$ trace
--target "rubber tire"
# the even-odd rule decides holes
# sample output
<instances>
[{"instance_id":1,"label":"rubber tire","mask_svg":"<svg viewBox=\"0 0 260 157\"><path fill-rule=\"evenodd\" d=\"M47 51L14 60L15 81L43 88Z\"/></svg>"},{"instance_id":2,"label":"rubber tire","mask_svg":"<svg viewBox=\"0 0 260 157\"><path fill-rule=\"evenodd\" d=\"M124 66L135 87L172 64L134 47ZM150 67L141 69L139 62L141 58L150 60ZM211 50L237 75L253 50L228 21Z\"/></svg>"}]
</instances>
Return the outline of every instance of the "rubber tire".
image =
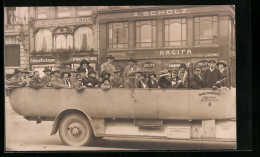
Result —
<instances>
[{"instance_id":1,"label":"rubber tire","mask_svg":"<svg viewBox=\"0 0 260 157\"><path fill-rule=\"evenodd\" d=\"M73 113L68 115L67 115L64 117L62 119L59 124L59 135L63 143L67 145L74 146L82 146L91 144L94 138L94 136L92 128L86 116L82 114L78 113ZM84 139L82 141L78 142L71 141L66 135L67 129L70 124L76 122L81 123L84 127L86 131L86 135Z\"/></svg>"}]
</instances>

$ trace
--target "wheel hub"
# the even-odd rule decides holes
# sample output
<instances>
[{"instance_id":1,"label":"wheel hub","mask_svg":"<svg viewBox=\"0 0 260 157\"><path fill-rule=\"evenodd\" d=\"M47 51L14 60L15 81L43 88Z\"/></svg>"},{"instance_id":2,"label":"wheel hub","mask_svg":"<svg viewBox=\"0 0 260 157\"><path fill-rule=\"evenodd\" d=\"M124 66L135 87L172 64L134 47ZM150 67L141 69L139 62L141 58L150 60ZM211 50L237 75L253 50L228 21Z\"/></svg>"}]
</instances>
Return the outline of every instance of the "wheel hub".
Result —
<instances>
[{"instance_id":1,"label":"wheel hub","mask_svg":"<svg viewBox=\"0 0 260 157\"><path fill-rule=\"evenodd\" d=\"M79 134L79 129L75 127L75 129L74 127L71 131L72 135L76 136L77 135Z\"/></svg>"}]
</instances>

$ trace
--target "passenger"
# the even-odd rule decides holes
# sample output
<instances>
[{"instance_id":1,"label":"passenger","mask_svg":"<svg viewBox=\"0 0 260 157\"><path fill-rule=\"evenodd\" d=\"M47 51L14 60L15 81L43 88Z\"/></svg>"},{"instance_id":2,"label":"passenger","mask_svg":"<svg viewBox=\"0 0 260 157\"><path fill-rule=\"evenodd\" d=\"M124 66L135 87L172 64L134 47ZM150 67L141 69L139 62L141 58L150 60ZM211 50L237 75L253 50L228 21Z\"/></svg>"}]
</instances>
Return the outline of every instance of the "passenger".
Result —
<instances>
[{"instance_id":1,"label":"passenger","mask_svg":"<svg viewBox=\"0 0 260 157\"><path fill-rule=\"evenodd\" d=\"M148 75L148 79L147 84L149 88L158 88L158 82L155 77L156 77L156 74L152 72L151 71Z\"/></svg>"},{"instance_id":2,"label":"passenger","mask_svg":"<svg viewBox=\"0 0 260 157\"><path fill-rule=\"evenodd\" d=\"M76 83L77 83L77 73L78 75L77 71L73 70L71 70L70 73L71 74L70 79L72 85Z\"/></svg>"},{"instance_id":3,"label":"passenger","mask_svg":"<svg viewBox=\"0 0 260 157\"><path fill-rule=\"evenodd\" d=\"M108 62L103 63L101 66L101 73L106 70L109 74L110 73L111 76L114 77L114 73L116 70L115 66L113 64L114 59L115 59L112 55L108 55L107 59L106 57L107 61Z\"/></svg>"},{"instance_id":4,"label":"passenger","mask_svg":"<svg viewBox=\"0 0 260 157\"><path fill-rule=\"evenodd\" d=\"M183 83L179 77L178 74L179 74L178 70L172 70L171 73L172 73L171 77L172 87L175 88L180 88L184 87Z\"/></svg>"},{"instance_id":5,"label":"passenger","mask_svg":"<svg viewBox=\"0 0 260 157\"><path fill-rule=\"evenodd\" d=\"M139 70L141 69L136 65L135 64L136 62L137 61L132 58L130 58L129 61L129 65L126 66L123 73L123 76L122 76L124 80L126 80L128 76L128 73L134 71L135 73L138 69Z\"/></svg>"},{"instance_id":6,"label":"passenger","mask_svg":"<svg viewBox=\"0 0 260 157\"><path fill-rule=\"evenodd\" d=\"M77 79L77 81L74 85L73 83L73 87L78 91L82 91L85 87L86 88L83 83L82 80L82 78Z\"/></svg>"},{"instance_id":7,"label":"passenger","mask_svg":"<svg viewBox=\"0 0 260 157\"><path fill-rule=\"evenodd\" d=\"M90 63L86 60L85 59L81 61L80 65L81 66L76 69L76 70L78 73L82 71L82 69L86 69L85 70L87 74L89 70L94 70L94 68L90 66Z\"/></svg>"},{"instance_id":8,"label":"passenger","mask_svg":"<svg viewBox=\"0 0 260 157\"><path fill-rule=\"evenodd\" d=\"M104 82L101 84L101 89L108 89L112 88L111 83L110 85L110 80L106 78L102 81Z\"/></svg>"},{"instance_id":9,"label":"passenger","mask_svg":"<svg viewBox=\"0 0 260 157\"><path fill-rule=\"evenodd\" d=\"M201 76L201 74L202 68L200 67L195 67L194 70L194 75L192 76L190 82L191 80L190 84L191 82L191 88L196 89L200 89L204 87L204 83L202 82L204 82Z\"/></svg>"},{"instance_id":10,"label":"passenger","mask_svg":"<svg viewBox=\"0 0 260 157\"><path fill-rule=\"evenodd\" d=\"M99 87L100 86L99 81L96 77L96 72L95 74L94 70L90 70L88 74L89 75L87 83L87 85L85 86L90 87Z\"/></svg>"},{"instance_id":11,"label":"passenger","mask_svg":"<svg viewBox=\"0 0 260 157\"><path fill-rule=\"evenodd\" d=\"M28 82L29 78L28 80L29 73L30 72L26 70L28 69L24 69L22 70L21 71L21 79L24 83L24 85L22 86L26 87L24 86L29 86L29 80Z\"/></svg>"},{"instance_id":12,"label":"passenger","mask_svg":"<svg viewBox=\"0 0 260 157\"><path fill-rule=\"evenodd\" d=\"M110 79L111 85L113 88L122 88L123 87L122 83L123 85L123 80L120 76L120 74L121 70L117 70L113 73L115 73L115 76Z\"/></svg>"},{"instance_id":13,"label":"passenger","mask_svg":"<svg viewBox=\"0 0 260 157\"><path fill-rule=\"evenodd\" d=\"M104 79L109 79L110 81L111 74L106 70L105 70L101 73L101 77L99 81L101 85L102 84Z\"/></svg>"},{"instance_id":14,"label":"passenger","mask_svg":"<svg viewBox=\"0 0 260 157\"><path fill-rule=\"evenodd\" d=\"M214 60L210 60L209 63L209 67L205 72L204 84L205 88L217 88L216 85L217 84L221 83L220 81L222 77L222 76L219 70L217 69L216 68L216 61Z\"/></svg>"},{"instance_id":15,"label":"passenger","mask_svg":"<svg viewBox=\"0 0 260 157\"><path fill-rule=\"evenodd\" d=\"M9 85L14 85L22 87L24 86L24 83L21 79L21 74L20 70L16 69L14 69L13 77L6 81L6 84Z\"/></svg>"},{"instance_id":16,"label":"passenger","mask_svg":"<svg viewBox=\"0 0 260 157\"><path fill-rule=\"evenodd\" d=\"M78 77L79 78L83 79L82 80L83 85L86 86L88 81L88 79L86 75L86 69L82 68L83 69L80 69Z\"/></svg>"},{"instance_id":17,"label":"passenger","mask_svg":"<svg viewBox=\"0 0 260 157\"><path fill-rule=\"evenodd\" d=\"M38 71L34 71L31 79L29 83L29 87L37 89L44 87L46 86L42 83L41 83L39 75L39 72Z\"/></svg>"},{"instance_id":18,"label":"passenger","mask_svg":"<svg viewBox=\"0 0 260 157\"><path fill-rule=\"evenodd\" d=\"M221 80L224 80L219 84L224 87L229 87L228 83L230 82L228 82L229 78L228 71L229 70L225 69L227 65L225 61L222 60L220 61L215 65L217 65L222 77Z\"/></svg>"},{"instance_id":19,"label":"passenger","mask_svg":"<svg viewBox=\"0 0 260 157\"><path fill-rule=\"evenodd\" d=\"M70 75L71 75L69 71L64 71L61 73L61 77L63 80L65 85L67 85L70 89L72 85L72 84L70 80Z\"/></svg>"},{"instance_id":20,"label":"passenger","mask_svg":"<svg viewBox=\"0 0 260 157\"><path fill-rule=\"evenodd\" d=\"M64 81L63 80L63 79L60 78L61 74L61 71L58 69L54 69L56 70L52 71L53 75L53 78L51 80L51 85L52 87L57 89L67 87L69 86L65 85Z\"/></svg>"},{"instance_id":21,"label":"passenger","mask_svg":"<svg viewBox=\"0 0 260 157\"><path fill-rule=\"evenodd\" d=\"M42 82L45 86L50 87L51 87L51 81L50 83L51 79L51 75L50 75L52 70L50 68L46 67L45 67L43 71L44 73L44 75L41 79L41 84Z\"/></svg>"},{"instance_id":22,"label":"passenger","mask_svg":"<svg viewBox=\"0 0 260 157\"><path fill-rule=\"evenodd\" d=\"M159 88L172 88L171 78L171 74L167 71L169 70L164 70L160 72L160 78L158 82Z\"/></svg>"},{"instance_id":23,"label":"passenger","mask_svg":"<svg viewBox=\"0 0 260 157\"><path fill-rule=\"evenodd\" d=\"M123 83L124 88L138 88L135 80L136 80L135 76L135 72L132 72L128 73L128 79L124 81L124 85Z\"/></svg>"},{"instance_id":24,"label":"passenger","mask_svg":"<svg viewBox=\"0 0 260 157\"><path fill-rule=\"evenodd\" d=\"M142 74L141 72L140 81L140 88L148 88L148 85L146 79L146 74L144 71Z\"/></svg>"},{"instance_id":25,"label":"passenger","mask_svg":"<svg viewBox=\"0 0 260 157\"><path fill-rule=\"evenodd\" d=\"M144 72L140 70L140 69L136 71L135 74L135 80L136 88L141 88L141 80L140 77L141 79L141 74Z\"/></svg>"},{"instance_id":26,"label":"passenger","mask_svg":"<svg viewBox=\"0 0 260 157\"><path fill-rule=\"evenodd\" d=\"M182 82L181 84L180 82L178 88L188 88L188 71L186 69L186 65L185 64L181 64L179 68L179 71L178 76Z\"/></svg>"}]
</instances>

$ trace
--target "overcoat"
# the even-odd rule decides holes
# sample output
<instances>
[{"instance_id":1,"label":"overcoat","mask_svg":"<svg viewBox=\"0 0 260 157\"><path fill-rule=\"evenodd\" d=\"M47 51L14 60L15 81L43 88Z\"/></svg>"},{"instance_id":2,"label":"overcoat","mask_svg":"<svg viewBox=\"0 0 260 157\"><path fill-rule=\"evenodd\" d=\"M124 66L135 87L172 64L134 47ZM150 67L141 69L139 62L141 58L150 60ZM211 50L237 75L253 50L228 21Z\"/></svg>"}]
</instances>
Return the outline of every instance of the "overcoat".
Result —
<instances>
[{"instance_id":1,"label":"overcoat","mask_svg":"<svg viewBox=\"0 0 260 157\"><path fill-rule=\"evenodd\" d=\"M45 87L44 86L44 84L42 84L39 78L32 78L29 83L29 87L38 89L39 88Z\"/></svg>"},{"instance_id":2,"label":"overcoat","mask_svg":"<svg viewBox=\"0 0 260 157\"><path fill-rule=\"evenodd\" d=\"M190 84L191 82L191 88L195 89L199 89L204 87L204 84L201 76L201 80L200 77L198 75L194 74L191 78L190 80L191 80Z\"/></svg>"},{"instance_id":3,"label":"overcoat","mask_svg":"<svg viewBox=\"0 0 260 157\"><path fill-rule=\"evenodd\" d=\"M204 76L205 77L204 80L204 84L205 88L212 88L212 86L216 84L217 81L221 80L222 76L219 70L215 68L212 72L210 69L208 69L206 70Z\"/></svg>"}]
</instances>

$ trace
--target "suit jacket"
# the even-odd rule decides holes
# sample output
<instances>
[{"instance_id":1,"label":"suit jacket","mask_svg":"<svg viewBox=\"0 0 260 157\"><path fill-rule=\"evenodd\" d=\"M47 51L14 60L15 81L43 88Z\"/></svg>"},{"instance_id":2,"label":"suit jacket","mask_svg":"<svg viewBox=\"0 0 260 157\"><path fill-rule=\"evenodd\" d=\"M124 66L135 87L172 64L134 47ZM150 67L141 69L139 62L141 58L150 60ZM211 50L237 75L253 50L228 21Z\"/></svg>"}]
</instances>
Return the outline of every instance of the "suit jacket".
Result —
<instances>
[{"instance_id":1,"label":"suit jacket","mask_svg":"<svg viewBox=\"0 0 260 157\"><path fill-rule=\"evenodd\" d=\"M130 71L136 71L140 69L137 65L133 65L131 69L130 65L129 65L125 67L123 74L122 78L123 76L123 80L124 79L128 78L128 75Z\"/></svg>"},{"instance_id":2,"label":"suit jacket","mask_svg":"<svg viewBox=\"0 0 260 157\"><path fill-rule=\"evenodd\" d=\"M49 76L45 76L47 75L44 76L40 79L41 83L47 86L50 86L51 77Z\"/></svg>"},{"instance_id":3,"label":"suit jacket","mask_svg":"<svg viewBox=\"0 0 260 157\"><path fill-rule=\"evenodd\" d=\"M39 78L32 78L29 83L29 87L38 89L39 88L45 87L43 86L45 85L41 83Z\"/></svg>"},{"instance_id":4,"label":"suit jacket","mask_svg":"<svg viewBox=\"0 0 260 157\"><path fill-rule=\"evenodd\" d=\"M199 89L204 87L204 84L202 79L200 79L198 75L194 74L191 78L190 82L191 80L191 88L195 89Z\"/></svg>"},{"instance_id":5,"label":"suit jacket","mask_svg":"<svg viewBox=\"0 0 260 157\"><path fill-rule=\"evenodd\" d=\"M110 62L106 62L102 64L101 67L101 73L105 70L109 71L107 72L111 74L111 76L114 76L114 72L116 69L114 65L109 63Z\"/></svg>"},{"instance_id":6,"label":"suit jacket","mask_svg":"<svg viewBox=\"0 0 260 157\"><path fill-rule=\"evenodd\" d=\"M158 81L155 79L154 79L152 84L152 80L150 79L149 79L148 80L147 84L149 88L158 88Z\"/></svg>"},{"instance_id":7,"label":"suit jacket","mask_svg":"<svg viewBox=\"0 0 260 157\"><path fill-rule=\"evenodd\" d=\"M211 73L210 69L208 69L206 70L204 76L205 74L204 78L205 76L204 80L204 84L205 88L212 88L212 86L216 84L217 81L221 80L222 76L219 70L215 68Z\"/></svg>"}]
</instances>

